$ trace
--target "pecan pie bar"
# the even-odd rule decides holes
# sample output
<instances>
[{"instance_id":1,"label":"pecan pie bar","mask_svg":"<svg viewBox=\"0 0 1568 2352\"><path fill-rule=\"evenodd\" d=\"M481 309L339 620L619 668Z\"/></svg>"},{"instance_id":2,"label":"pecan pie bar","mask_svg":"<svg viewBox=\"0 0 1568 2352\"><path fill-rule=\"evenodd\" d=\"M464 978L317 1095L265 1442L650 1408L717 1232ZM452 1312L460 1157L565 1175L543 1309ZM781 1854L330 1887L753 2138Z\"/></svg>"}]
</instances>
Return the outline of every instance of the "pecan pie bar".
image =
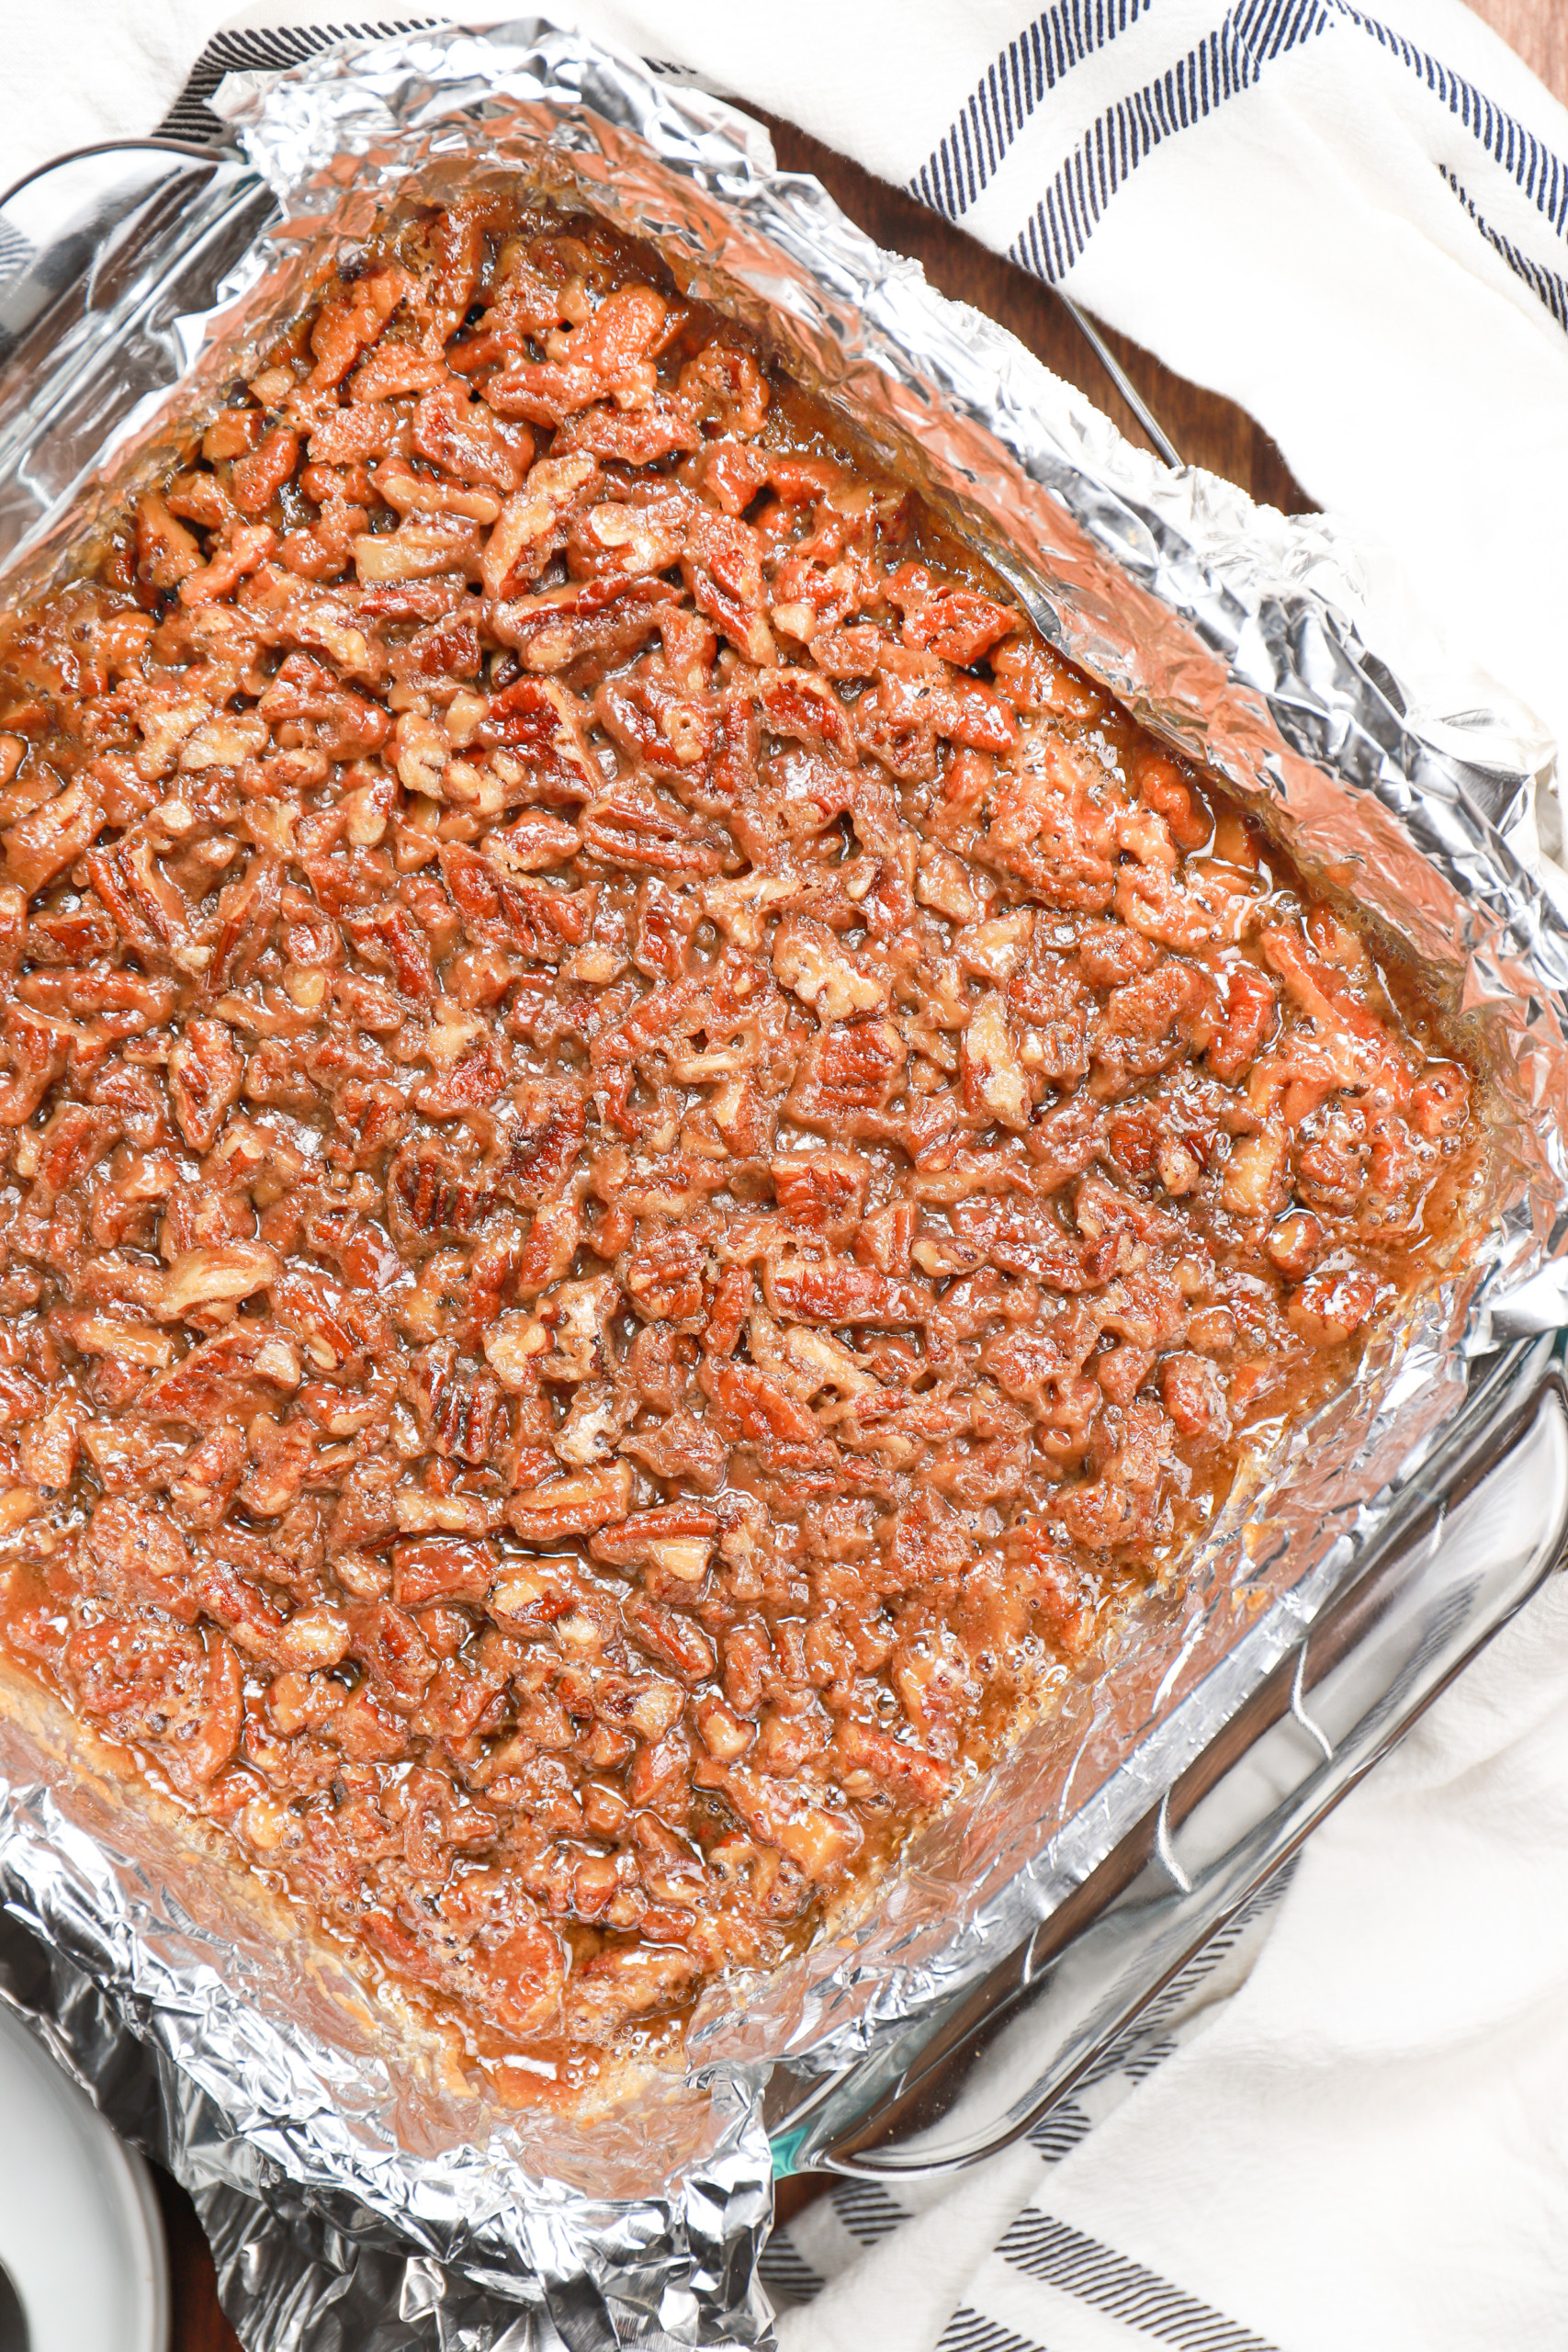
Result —
<instances>
[{"instance_id":1,"label":"pecan pie bar","mask_svg":"<svg viewBox=\"0 0 1568 2352\"><path fill-rule=\"evenodd\" d=\"M1471 1080L1417 994L1224 797L1062 660L905 487L860 465L746 338L600 227L487 192L388 224L112 533L91 571L6 619L0 636L4 1190L0 1192L0 1633L11 1653L355 1949L414 1984L481 2050L528 2040L578 2080L608 2041L666 2039L705 1979L783 1957L1102 1646L1150 1580L1175 1578L1260 1433L1346 1378L1371 1327L1450 1257L1481 1150Z\"/></svg>"}]
</instances>

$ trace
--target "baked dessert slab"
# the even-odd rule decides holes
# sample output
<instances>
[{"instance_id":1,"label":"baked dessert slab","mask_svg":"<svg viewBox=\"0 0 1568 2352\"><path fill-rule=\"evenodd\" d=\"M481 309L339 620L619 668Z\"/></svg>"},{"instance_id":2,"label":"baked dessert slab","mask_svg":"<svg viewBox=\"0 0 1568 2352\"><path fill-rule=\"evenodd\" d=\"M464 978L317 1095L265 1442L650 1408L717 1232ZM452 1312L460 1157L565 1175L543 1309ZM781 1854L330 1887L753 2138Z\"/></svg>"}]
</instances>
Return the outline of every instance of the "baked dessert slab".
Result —
<instances>
[{"instance_id":1,"label":"baked dessert slab","mask_svg":"<svg viewBox=\"0 0 1568 2352\"><path fill-rule=\"evenodd\" d=\"M1483 1155L1469 1072L1416 987L1273 850L1247 815L1050 650L999 584L733 329L604 229L486 189L397 218L281 339L78 582L9 617L0 649L8 1007L6 1644L358 1953L421 1988L477 2058L526 2047L564 2098L618 2051L668 2052L703 1984L787 1956L1112 1640L1139 1592L1179 1577L1249 1447L1350 1377L1365 1337L1461 1250Z\"/></svg>"}]
</instances>

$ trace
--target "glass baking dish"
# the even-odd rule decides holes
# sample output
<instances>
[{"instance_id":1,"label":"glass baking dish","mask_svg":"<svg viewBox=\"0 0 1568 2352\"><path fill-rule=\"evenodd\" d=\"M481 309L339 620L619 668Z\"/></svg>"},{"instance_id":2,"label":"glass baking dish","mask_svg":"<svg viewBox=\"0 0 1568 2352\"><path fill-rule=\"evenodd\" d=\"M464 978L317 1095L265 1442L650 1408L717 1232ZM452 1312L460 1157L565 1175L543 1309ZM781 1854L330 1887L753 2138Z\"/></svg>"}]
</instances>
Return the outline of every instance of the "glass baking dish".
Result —
<instances>
[{"instance_id":1,"label":"glass baking dish","mask_svg":"<svg viewBox=\"0 0 1568 2352\"><path fill-rule=\"evenodd\" d=\"M775 2177L807 2172L928 2175L975 2163L1028 2131L1126 2035L1189 1957L1235 1914L1562 1559L1568 1542L1568 1399L1555 1287L1547 1282L1500 1346L1478 1340L1450 1382L1443 1415L1417 1409L1402 1446L1397 1396L1380 1427L1389 1477L1368 1508L1341 1521L1331 1559L1293 1581L1266 1541L1255 1562L1271 1642L1239 1641L1181 1690L1181 1702L1066 1825L1079 1834L1074 1853L1021 1905L998 1906L949 1986L932 1971L909 1998L910 1969L865 2022L842 2007L765 2047L766 2018L712 2020L693 2073L752 2104ZM238 153L138 142L68 159L0 199L0 253L24 257L0 278L0 566L48 556L108 440L141 437L201 353L204 314L256 279L277 197ZM1091 432L1077 455L1091 491L1072 515L1142 583L1178 566L1180 499L1154 483L1111 497ZM1257 633L1289 677L1349 671L1399 699L1388 669L1313 606L1263 602ZM1454 762L1453 807L1505 843L1519 834L1520 763L1496 753L1484 713ZM834 286L870 266L813 184L791 183L790 259L814 236ZM1033 575L1013 557L1008 577L1037 616L1057 616L1065 581L1085 582L1076 542L1059 538ZM1426 750L1410 792L1387 794L1425 851L1449 822ZM1085 597L1117 691L1122 647L1142 607L1093 594ZM1351 757L1302 694L1289 747L1306 760ZM924 313L890 268L875 287L877 314L918 340ZM358 2196L362 2226L397 2241L397 2179ZM730 164L711 142L688 168L710 209ZM572 138L615 109L584 72ZM606 169L579 184L615 218L615 140L603 141ZM1549 902L1529 944L1568 973ZM1198 628L1206 644L1237 623L1221 598ZM1247 688L1236 694L1238 734L1259 729ZM982 376L992 351L965 328L962 346ZM1195 509L1224 489L1189 478ZM611 97L623 103L635 77L622 62ZM974 402L945 350L946 387ZM759 152L735 132L730 152Z\"/></svg>"}]
</instances>

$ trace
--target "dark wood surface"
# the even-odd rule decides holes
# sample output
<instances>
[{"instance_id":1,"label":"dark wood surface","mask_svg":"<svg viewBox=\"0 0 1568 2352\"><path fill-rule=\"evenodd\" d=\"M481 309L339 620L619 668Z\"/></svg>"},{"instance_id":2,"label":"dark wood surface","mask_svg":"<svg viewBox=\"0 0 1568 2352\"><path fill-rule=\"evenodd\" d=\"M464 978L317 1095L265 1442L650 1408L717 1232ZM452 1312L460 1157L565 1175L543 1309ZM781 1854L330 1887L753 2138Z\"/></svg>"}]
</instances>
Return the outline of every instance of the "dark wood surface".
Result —
<instances>
[{"instance_id":1,"label":"dark wood surface","mask_svg":"<svg viewBox=\"0 0 1568 2352\"><path fill-rule=\"evenodd\" d=\"M951 297L966 301L1006 326L1055 373L1077 387L1141 447L1154 446L1056 292L1006 260L990 253L914 200L787 124L765 116L782 167L815 174L842 209L881 245L919 261L931 283ZM1291 475L1274 443L1240 407L1180 378L1128 338L1106 329L1103 335L1141 396L1183 458L1234 481L1260 501L1297 513L1311 503Z\"/></svg>"},{"instance_id":2,"label":"dark wood surface","mask_svg":"<svg viewBox=\"0 0 1568 2352\"><path fill-rule=\"evenodd\" d=\"M1055 373L1075 384L1140 446L1150 446L1139 423L1058 298L1041 283L986 251L916 203L787 124L766 117L784 168L815 173L841 208L883 246L916 259L941 291L971 303L1010 329ZM1312 505L1268 435L1240 407L1174 374L1128 338L1107 332L1106 338L1134 384L1183 458L1236 482L1257 499L1294 513ZM240 2352L239 2343L218 2304L213 2264L192 2205L175 2183L161 2172L156 2177L168 2237L173 2318L171 2352ZM1472 0L1472 5L1542 77L1558 96L1568 103L1568 0ZM783 2183L777 2198L779 2219L789 2219L824 2185L817 2181Z\"/></svg>"},{"instance_id":3,"label":"dark wood surface","mask_svg":"<svg viewBox=\"0 0 1568 2352\"><path fill-rule=\"evenodd\" d=\"M240 2352L239 2341L218 2303L214 2261L191 2200L168 2174L153 2166L153 2178L164 2220L167 2246L171 2310L170 2352Z\"/></svg>"}]
</instances>

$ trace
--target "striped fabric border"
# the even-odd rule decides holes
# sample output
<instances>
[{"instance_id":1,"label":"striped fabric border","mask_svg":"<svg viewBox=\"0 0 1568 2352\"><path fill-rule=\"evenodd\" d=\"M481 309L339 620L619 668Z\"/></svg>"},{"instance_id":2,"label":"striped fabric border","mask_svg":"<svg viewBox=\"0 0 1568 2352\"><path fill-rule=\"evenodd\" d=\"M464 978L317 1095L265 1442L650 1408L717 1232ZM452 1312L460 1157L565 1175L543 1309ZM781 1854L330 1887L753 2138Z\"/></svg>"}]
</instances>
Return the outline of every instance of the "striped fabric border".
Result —
<instances>
[{"instance_id":1,"label":"striped fabric border","mask_svg":"<svg viewBox=\"0 0 1568 2352\"><path fill-rule=\"evenodd\" d=\"M964 2305L956 2311L938 2343L937 2352L1047 2352L1047 2347L1033 2339L1025 2339Z\"/></svg>"},{"instance_id":2,"label":"striped fabric border","mask_svg":"<svg viewBox=\"0 0 1568 2352\"><path fill-rule=\"evenodd\" d=\"M0 287L20 273L33 256L35 247L28 239L5 220L0 220Z\"/></svg>"},{"instance_id":3,"label":"striped fabric border","mask_svg":"<svg viewBox=\"0 0 1568 2352\"><path fill-rule=\"evenodd\" d=\"M966 101L958 118L908 186L920 201L952 220L959 220L996 173L1020 129L1043 99L1073 68L1147 15L1154 0L1059 0L1010 41Z\"/></svg>"},{"instance_id":4,"label":"striped fabric border","mask_svg":"<svg viewBox=\"0 0 1568 2352\"><path fill-rule=\"evenodd\" d=\"M834 2200L838 2217L852 2235L863 2245L872 2246L881 2242L910 2216L886 2188L875 2182L850 2180L835 2186Z\"/></svg>"},{"instance_id":5,"label":"striped fabric border","mask_svg":"<svg viewBox=\"0 0 1568 2352\"><path fill-rule=\"evenodd\" d=\"M1350 0L1332 0L1340 17L1357 27L1417 74L1433 95L1448 105L1456 120L1476 139L1561 237L1568 227L1568 165L1523 125L1462 77L1383 24L1350 5Z\"/></svg>"},{"instance_id":6,"label":"striped fabric border","mask_svg":"<svg viewBox=\"0 0 1568 2352\"><path fill-rule=\"evenodd\" d=\"M776 2310L813 2301L828 2282L824 2277L803 2256L786 2231L781 2230L771 2234L764 2244L758 2267L762 2284Z\"/></svg>"},{"instance_id":7,"label":"striped fabric border","mask_svg":"<svg viewBox=\"0 0 1568 2352\"><path fill-rule=\"evenodd\" d=\"M1069 2098L1051 2109L1032 2126L1027 2136L1031 2144L1045 2163L1054 2164L1061 2161L1079 2144L1093 2127L1094 2118L1074 2098Z\"/></svg>"},{"instance_id":8,"label":"striped fabric border","mask_svg":"<svg viewBox=\"0 0 1568 2352\"><path fill-rule=\"evenodd\" d=\"M1220 24L1162 75L1120 99L1101 115L1059 169L1010 248L1010 257L1049 283L1059 282L1080 259L1107 207L1143 161L1166 141L1188 130L1255 84L1269 62L1326 29L1330 0L1239 0Z\"/></svg>"},{"instance_id":9,"label":"striped fabric border","mask_svg":"<svg viewBox=\"0 0 1568 2352\"><path fill-rule=\"evenodd\" d=\"M435 28L446 19L423 17L270 29L220 32L209 42L155 135L201 144L218 144L230 139L229 128L206 103L226 74L243 71L279 72L299 63L340 40L381 38Z\"/></svg>"},{"instance_id":10,"label":"striped fabric border","mask_svg":"<svg viewBox=\"0 0 1568 2352\"><path fill-rule=\"evenodd\" d=\"M1181 2352L1278 2352L1275 2346L1156 2273L1041 2212L1027 2208L1010 2228L998 2249L1002 2257L1027 2275L1066 2292L1113 2319Z\"/></svg>"},{"instance_id":11,"label":"striped fabric border","mask_svg":"<svg viewBox=\"0 0 1568 2352\"><path fill-rule=\"evenodd\" d=\"M1525 257L1517 246L1493 228L1483 216L1454 172L1439 165L1439 175L1452 191L1481 234L1515 275L1520 278L1545 306L1558 325L1568 332L1568 280Z\"/></svg>"},{"instance_id":12,"label":"striped fabric border","mask_svg":"<svg viewBox=\"0 0 1568 2352\"><path fill-rule=\"evenodd\" d=\"M1507 175L1558 237L1568 235L1568 164L1507 110L1399 32L1345 0L1236 0L1219 25L1161 75L1125 94L1101 114L1061 164L1009 247L1009 258L1049 283L1058 283L1077 265L1112 199L1148 154L1257 84L1268 65L1339 25L1360 31L1407 68ZM907 184L910 193L949 220L960 222L998 174L1025 123L1066 74L1147 16L1153 0L1059 0L999 51L927 160ZM1560 325L1568 326L1562 305L1563 278L1529 257L1483 220L1467 197L1461 197L1476 227Z\"/></svg>"}]
</instances>

